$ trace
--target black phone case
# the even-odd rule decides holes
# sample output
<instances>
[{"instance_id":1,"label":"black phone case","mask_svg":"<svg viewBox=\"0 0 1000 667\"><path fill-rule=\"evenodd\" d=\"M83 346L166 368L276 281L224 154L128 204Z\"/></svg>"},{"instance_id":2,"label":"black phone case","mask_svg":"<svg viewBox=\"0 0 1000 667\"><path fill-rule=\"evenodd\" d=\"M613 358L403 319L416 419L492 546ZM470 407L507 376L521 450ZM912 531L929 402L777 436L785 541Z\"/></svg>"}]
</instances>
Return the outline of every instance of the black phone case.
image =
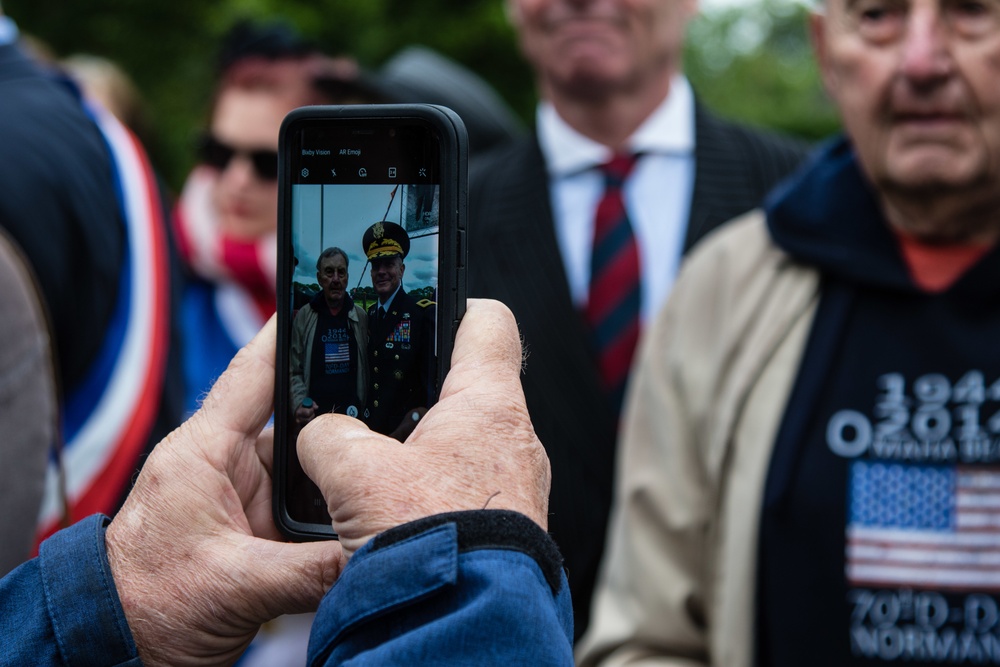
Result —
<instances>
[{"instance_id":1,"label":"black phone case","mask_svg":"<svg viewBox=\"0 0 1000 667\"><path fill-rule=\"evenodd\" d=\"M367 119L421 119L434 127L439 141L440 194L439 199L439 253L437 307L439 311L437 332L438 368L437 386L440 387L449 368L455 336L466 306L466 252L468 140L464 123L454 111L445 107L427 104L403 104L399 105L357 105L304 107L291 111L282 122L279 138L278 260L277 308L278 323L274 409L274 452L272 493L274 521L281 533L294 542L338 538L330 524L302 523L289 516L286 503L289 493L287 456L294 455L289 404L289 341L291 325L292 237L292 215L291 138L294 133L308 126L329 125L340 122L359 126Z\"/></svg>"}]
</instances>

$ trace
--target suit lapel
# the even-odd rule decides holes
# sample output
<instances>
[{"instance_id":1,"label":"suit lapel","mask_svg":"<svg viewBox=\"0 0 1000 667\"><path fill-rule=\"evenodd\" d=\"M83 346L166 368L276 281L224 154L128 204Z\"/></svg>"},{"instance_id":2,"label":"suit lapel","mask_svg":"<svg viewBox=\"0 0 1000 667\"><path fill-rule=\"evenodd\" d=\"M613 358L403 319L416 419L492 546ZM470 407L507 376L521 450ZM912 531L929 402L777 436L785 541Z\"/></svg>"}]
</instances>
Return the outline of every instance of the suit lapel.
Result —
<instances>
[{"instance_id":1,"label":"suit lapel","mask_svg":"<svg viewBox=\"0 0 1000 667\"><path fill-rule=\"evenodd\" d=\"M519 142L516 152L510 156L511 161L524 167L501 184L492 203L497 220L505 221L501 224L490 225L489 236L492 251L502 250L509 255L504 261L522 276L532 276L532 283L540 278L551 301L564 305L572 304L564 266L555 231L548 187L548 177L542 156L535 140L531 137ZM517 276L512 276L513 281L517 281Z\"/></svg>"},{"instance_id":2,"label":"suit lapel","mask_svg":"<svg viewBox=\"0 0 1000 667\"><path fill-rule=\"evenodd\" d=\"M545 387L545 391L591 395L595 401L604 401L595 364L578 363L593 356L589 331L573 302L555 232L545 164L535 137L531 135L511 146L502 157L502 162L519 165L519 169L504 169L489 184L487 196L477 196L473 192L474 212L470 217L470 225L481 225L476 243L480 246L469 253L475 263L470 266L470 296L484 296L501 300L510 307L520 322L531 355L531 346L547 359L536 361L561 370L551 375L561 376L565 384Z\"/></svg>"},{"instance_id":3,"label":"suit lapel","mask_svg":"<svg viewBox=\"0 0 1000 667\"><path fill-rule=\"evenodd\" d=\"M729 160L725 159L732 149L722 144L714 119L705 112L701 105L696 103L695 108L695 179L683 250L684 254L711 228L710 218L714 199L724 195L729 178L723 165Z\"/></svg>"},{"instance_id":4,"label":"suit lapel","mask_svg":"<svg viewBox=\"0 0 1000 667\"><path fill-rule=\"evenodd\" d=\"M496 275L503 275L504 300L510 305L518 304L532 313L546 313L547 330L553 331L553 322L561 323L557 328L563 336L575 338L585 337L586 331L581 317L573 303L555 230L545 164L534 135L519 141L509 156L510 161L523 167L496 185L487 215L495 216L496 223L490 224L487 235L488 252L496 264L496 271L490 278L490 283L496 287Z\"/></svg>"}]
</instances>

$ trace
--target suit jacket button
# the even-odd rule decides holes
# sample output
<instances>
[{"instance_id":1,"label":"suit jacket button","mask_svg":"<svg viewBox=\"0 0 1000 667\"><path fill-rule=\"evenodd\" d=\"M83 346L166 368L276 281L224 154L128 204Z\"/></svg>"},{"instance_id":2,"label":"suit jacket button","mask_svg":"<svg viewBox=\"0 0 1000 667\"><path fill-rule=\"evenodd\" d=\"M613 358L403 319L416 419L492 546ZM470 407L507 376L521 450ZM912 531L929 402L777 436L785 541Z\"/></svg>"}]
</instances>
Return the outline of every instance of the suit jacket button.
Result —
<instances>
[{"instance_id":1,"label":"suit jacket button","mask_svg":"<svg viewBox=\"0 0 1000 667\"><path fill-rule=\"evenodd\" d=\"M378 400L376 400L373 402L373 406L376 408L380 407L379 406L379 404Z\"/></svg>"},{"instance_id":2,"label":"suit jacket button","mask_svg":"<svg viewBox=\"0 0 1000 667\"><path fill-rule=\"evenodd\" d=\"M379 384L377 383L374 384L374 389L377 390L379 389Z\"/></svg>"}]
</instances>

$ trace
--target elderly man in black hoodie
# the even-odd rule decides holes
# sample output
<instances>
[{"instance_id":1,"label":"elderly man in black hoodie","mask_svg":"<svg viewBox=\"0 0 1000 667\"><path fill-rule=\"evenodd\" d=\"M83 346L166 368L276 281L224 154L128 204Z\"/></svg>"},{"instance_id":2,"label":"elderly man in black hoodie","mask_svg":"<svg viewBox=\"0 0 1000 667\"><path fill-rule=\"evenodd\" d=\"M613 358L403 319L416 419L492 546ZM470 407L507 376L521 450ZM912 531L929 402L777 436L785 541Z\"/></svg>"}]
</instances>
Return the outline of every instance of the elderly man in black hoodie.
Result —
<instances>
[{"instance_id":1,"label":"elderly man in black hoodie","mask_svg":"<svg viewBox=\"0 0 1000 667\"><path fill-rule=\"evenodd\" d=\"M608 554L595 604L595 625L583 649L583 664L697 664L752 665L958 664L998 661L1000 606L1000 384L1000 248L1000 4L931 0L869 1L827 0L810 24L824 81L842 114L847 136L830 142L759 211L731 225L692 256L645 346L627 420Z\"/></svg>"}]
</instances>

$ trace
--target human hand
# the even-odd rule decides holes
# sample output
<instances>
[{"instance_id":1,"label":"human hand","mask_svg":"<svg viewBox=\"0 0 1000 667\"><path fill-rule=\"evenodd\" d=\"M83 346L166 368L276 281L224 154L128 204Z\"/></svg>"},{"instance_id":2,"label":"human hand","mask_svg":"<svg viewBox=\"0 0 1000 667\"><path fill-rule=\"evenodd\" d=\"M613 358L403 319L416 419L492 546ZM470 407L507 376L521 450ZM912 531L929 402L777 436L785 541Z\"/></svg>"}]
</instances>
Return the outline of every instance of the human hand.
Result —
<instances>
[{"instance_id":1,"label":"human hand","mask_svg":"<svg viewBox=\"0 0 1000 667\"><path fill-rule=\"evenodd\" d=\"M280 615L314 610L339 574L344 560L338 543L283 544L272 520L270 467L272 432L260 433L272 411L276 327L273 317L257 337L237 355L226 372L216 383L200 410L154 449L121 511L107 529L106 542L112 574L144 665L211 665L232 663L241 654L262 623Z\"/></svg>"},{"instance_id":2,"label":"human hand","mask_svg":"<svg viewBox=\"0 0 1000 667\"><path fill-rule=\"evenodd\" d=\"M295 420L298 425L302 426L310 422L315 416L317 411L317 407L315 403L311 403L310 407L305 407L301 405L295 410Z\"/></svg>"},{"instance_id":3,"label":"human hand","mask_svg":"<svg viewBox=\"0 0 1000 667\"><path fill-rule=\"evenodd\" d=\"M404 444L372 432L359 421L340 415L321 415L300 432L297 446L302 467L324 493L333 524L347 558L377 534L401 524L440 513L463 510L504 509L521 512L546 529L550 476L549 461L531 425L520 382L522 350L515 320L508 309L496 301L471 300L457 336L452 363L437 404L425 414Z\"/></svg>"}]
</instances>

